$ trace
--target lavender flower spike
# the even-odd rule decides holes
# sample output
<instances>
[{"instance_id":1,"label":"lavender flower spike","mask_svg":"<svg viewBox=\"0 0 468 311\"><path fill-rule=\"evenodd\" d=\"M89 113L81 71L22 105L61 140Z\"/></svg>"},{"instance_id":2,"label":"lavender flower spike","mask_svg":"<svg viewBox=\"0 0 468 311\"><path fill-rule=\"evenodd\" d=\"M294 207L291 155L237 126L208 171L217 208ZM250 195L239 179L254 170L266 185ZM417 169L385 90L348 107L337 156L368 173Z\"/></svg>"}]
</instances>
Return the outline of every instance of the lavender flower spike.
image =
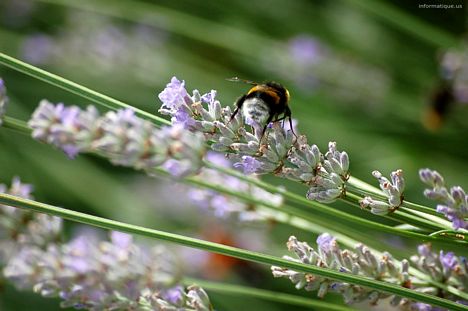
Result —
<instances>
[{"instance_id":1,"label":"lavender flower spike","mask_svg":"<svg viewBox=\"0 0 468 311\"><path fill-rule=\"evenodd\" d=\"M413 263L416 267L427 275L433 280L456 288L465 292L468 288L468 260L464 257L455 255L453 252L447 252L441 251L438 253L433 252L431 244L423 244L418 247L418 255L415 255L410 258ZM451 294L445 291L441 292L436 288L430 287L426 289L426 293L432 291L433 294L442 295L442 297L453 300L458 299Z\"/></svg>"},{"instance_id":2,"label":"lavender flower spike","mask_svg":"<svg viewBox=\"0 0 468 311\"><path fill-rule=\"evenodd\" d=\"M372 172L372 175L379 180L380 186L381 189L388 198L387 202L376 200L371 197L367 196L360 200L360 204L362 208L370 207L373 214L380 215L386 215L396 210L402 204L403 200L403 194L405 186L405 182L403 176L403 170L398 170L391 173L391 181L384 177L378 170Z\"/></svg>"},{"instance_id":3,"label":"lavender flower spike","mask_svg":"<svg viewBox=\"0 0 468 311\"><path fill-rule=\"evenodd\" d=\"M6 108L8 100L8 98L6 94L6 88L4 82L2 78L0 78L0 126L2 125L3 121L2 119L6 112Z\"/></svg>"},{"instance_id":4,"label":"lavender flower spike","mask_svg":"<svg viewBox=\"0 0 468 311\"><path fill-rule=\"evenodd\" d=\"M437 212L444 214L446 218L452 222L453 227L455 230L462 229L468 229L468 221L465 219L468 218L468 194L459 186L455 186L449 189L446 188L443 177L436 171L427 168L419 170L420 179L432 188L425 189L424 194L427 198L441 202L442 204L437 205Z\"/></svg>"},{"instance_id":5,"label":"lavender flower spike","mask_svg":"<svg viewBox=\"0 0 468 311\"><path fill-rule=\"evenodd\" d=\"M52 241L57 241L60 237L62 225L62 220L57 217L44 214L37 214L24 210L8 206L0 205L0 265L3 266L23 248L32 245L39 247L44 247ZM0 193L5 193L28 199L33 199L32 192L33 188L32 185L26 184L21 182L20 178L14 177L10 187L0 183Z\"/></svg>"},{"instance_id":6,"label":"lavender flower spike","mask_svg":"<svg viewBox=\"0 0 468 311\"><path fill-rule=\"evenodd\" d=\"M307 161L310 162L315 166L308 168L306 164L305 167L308 171L309 175L305 175L310 178L309 184L311 185L307 194L308 199L324 203L329 203L333 202L341 196L345 194L345 183L349 177L348 168L349 170L349 159L346 152L339 152L336 148L336 142L329 142L329 149L325 156L321 155L318 149L315 145L309 148L305 146L301 148L306 152L305 156L311 159ZM299 168L304 167L300 161L298 163L297 156L293 155L295 161L299 164Z\"/></svg>"},{"instance_id":7,"label":"lavender flower spike","mask_svg":"<svg viewBox=\"0 0 468 311\"><path fill-rule=\"evenodd\" d=\"M335 238L325 232L317 238L318 252L304 242L300 242L293 236L290 237L287 245L289 251L295 253L296 257L283 256L284 259L336 270L345 273L349 273L364 276L407 287L411 285L411 280L408 271L409 266L407 261L404 261L400 264L394 261L392 257L388 252L380 256L375 255L365 246L360 244L355 247L355 252L348 250L341 250ZM317 297L322 297L329 291L341 293L348 304L359 302L366 300L371 304L375 304L379 300L389 297L390 295L367 289L359 286L328 279L323 277L298 272L285 268L273 266L271 269L274 277L288 277L294 284L297 289L305 288L307 291L318 290ZM392 297L400 302L402 300L397 297Z\"/></svg>"},{"instance_id":8,"label":"lavender flower spike","mask_svg":"<svg viewBox=\"0 0 468 311\"><path fill-rule=\"evenodd\" d=\"M161 246L150 247L134 243L130 235L118 232L111 232L109 241L100 241L95 231L80 234L68 243L61 243L62 223L60 218L43 214L37 214L24 210L7 206L0 206L0 264L3 268L2 277L11 282L19 289L32 289L45 297L58 297L62 299L61 307L73 307L77 309L98 310L156 310L205 311L212 310L207 294L201 288L194 286L186 289L179 285L180 269L171 253ZM0 191L25 198L31 198L32 185L20 183L19 178L15 178L10 188L0 183Z\"/></svg>"},{"instance_id":9,"label":"lavender flower spike","mask_svg":"<svg viewBox=\"0 0 468 311\"><path fill-rule=\"evenodd\" d=\"M160 112L171 116L173 124L181 124L189 130L203 133L205 138L212 141L211 148L218 152L225 152L227 157L234 160L234 167L241 169L246 174L265 174L270 173L304 183L310 186L308 194L309 199L325 203L333 202L345 193L345 183L349 177L349 159L347 153L338 151L335 142L330 142L328 151L325 155L321 154L317 146L309 146L305 136L301 136L296 139L291 130L285 130L278 121L268 125L262 137L264 124L259 124L252 120L243 120L242 114L237 114L231 120L232 112L231 106L221 108L220 102L214 98L217 92L213 91L201 96L195 89L191 98L185 89L184 82L180 82L177 78L173 78L166 88L159 96L162 102ZM252 127L251 131L245 127L246 123Z\"/></svg>"},{"instance_id":10,"label":"lavender flower spike","mask_svg":"<svg viewBox=\"0 0 468 311\"><path fill-rule=\"evenodd\" d=\"M158 129L151 123L136 116L133 110L129 109L108 112L103 116L99 116L97 109L89 105L86 111L75 106L67 107L62 104L55 105L43 99L28 124L33 130L32 134L33 138L49 143L63 150L68 156L72 158L81 152L94 152L109 158L112 163L150 171L159 165L164 168L172 175L178 177L185 176L197 172L202 165L201 159L205 151L204 147L205 141L202 134L192 133L186 130L180 125Z\"/></svg>"}]
</instances>

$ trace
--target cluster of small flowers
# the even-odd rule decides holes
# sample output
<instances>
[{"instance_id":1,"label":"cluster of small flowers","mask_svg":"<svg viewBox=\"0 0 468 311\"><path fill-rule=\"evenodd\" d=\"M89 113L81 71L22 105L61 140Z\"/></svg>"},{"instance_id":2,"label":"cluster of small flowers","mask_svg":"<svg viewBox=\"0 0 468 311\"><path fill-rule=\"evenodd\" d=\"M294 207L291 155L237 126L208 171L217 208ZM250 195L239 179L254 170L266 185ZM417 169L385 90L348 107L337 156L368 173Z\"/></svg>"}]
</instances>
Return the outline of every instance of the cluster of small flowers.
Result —
<instances>
[{"instance_id":1,"label":"cluster of small flowers","mask_svg":"<svg viewBox=\"0 0 468 311\"><path fill-rule=\"evenodd\" d=\"M300 242L292 235L287 244L288 250L294 252L298 258L293 258L289 256L285 256L282 258L289 260L340 271L344 273L350 273L364 276L407 287L411 286L411 281L408 271L409 266L407 261L405 260L400 264L394 261L392 257L389 253L385 253L379 258L375 255L365 246L360 244L355 247L355 252L340 249L335 239L326 232L317 238L318 251L316 251L305 242ZM373 290L369 290L360 286L328 279L323 277L315 276L310 274L297 272L289 269L274 266L271 268L274 277L285 277L290 279L294 283L296 288L300 289L304 288L309 291L318 290L318 297L323 298L328 291L337 292L342 294L346 303L350 304L367 300L372 304L376 304L378 300L389 297L390 295ZM391 303L396 306L402 302L402 298L394 296Z\"/></svg>"},{"instance_id":2,"label":"cluster of small flowers","mask_svg":"<svg viewBox=\"0 0 468 311\"><path fill-rule=\"evenodd\" d=\"M241 221L260 221L267 220L271 215L268 209L265 209L260 206L243 202L236 198L211 190L190 187L187 192L190 201L204 209L214 210L215 217L226 218L232 216L236 216ZM283 201L283 197L278 194L273 194L251 184L243 181L235 177L227 175L213 169L203 168L195 178L215 184L222 185L227 188L250 195L256 199L279 207ZM206 160L219 166L227 168L231 166L231 162L222 155L214 152L207 152Z\"/></svg>"},{"instance_id":3,"label":"cluster of small flowers","mask_svg":"<svg viewBox=\"0 0 468 311\"><path fill-rule=\"evenodd\" d=\"M0 126L2 125L3 121L2 119L6 112L6 107L8 102L8 98L6 94L6 88L4 82L2 78L0 78Z\"/></svg>"},{"instance_id":4,"label":"cluster of small flowers","mask_svg":"<svg viewBox=\"0 0 468 311\"><path fill-rule=\"evenodd\" d=\"M213 310L208 296L204 290L200 287L195 285L191 285L186 289L181 286L177 286L171 289L165 291L161 294L155 294L148 290L144 291L138 300L139 310L181 311L209 311Z\"/></svg>"},{"instance_id":5,"label":"cluster of small flowers","mask_svg":"<svg viewBox=\"0 0 468 311\"><path fill-rule=\"evenodd\" d=\"M308 199L331 203L344 193L344 184L348 177L349 159L347 153L337 151L336 144L332 141L329 145L329 151L323 156L314 144L311 148L307 143L306 137L302 135L295 140L292 131L283 129L278 122L269 125L262 137L262 125L256 123L251 120L246 120L253 129L252 133L247 131L242 117L240 113L231 119L232 112L229 106L222 108L220 102L215 99L216 90L201 96L197 90L193 91L193 95L189 96L185 88L185 82L173 77L164 90L158 95L163 104L159 110L163 114L171 116L173 124L181 124L189 130L203 132L208 140L213 141L211 148L218 152L225 152L227 156L235 161L234 166L243 170L245 174L262 174L271 173L307 184L311 187L308 194ZM202 105L207 103L207 109Z\"/></svg>"},{"instance_id":6,"label":"cluster of small flowers","mask_svg":"<svg viewBox=\"0 0 468 311\"><path fill-rule=\"evenodd\" d=\"M135 244L130 235L111 231L110 241L100 241L95 232L79 235L70 242L61 244L58 240L62 230L61 218L37 214L7 206L0 206L1 216L0 226L2 251L7 250L2 247L8 244L16 244L2 262L4 266L3 276L20 289L32 289L45 297L59 297L63 300L60 306L92 310L123 310L156 310L207 311L211 309L207 294L200 288L196 286L189 287L187 291L176 283L180 274L179 268L175 263L173 256L162 247L146 247ZM15 179L7 192L5 185L0 185L0 191L25 198L32 198L30 194L32 187Z\"/></svg>"},{"instance_id":7,"label":"cluster of small flowers","mask_svg":"<svg viewBox=\"0 0 468 311\"><path fill-rule=\"evenodd\" d=\"M378 171L376 170L372 172L372 175L379 180L380 187L383 192L388 199L388 203L380 200L376 200L369 196L364 197L360 202L361 207L364 208L370 207L373 214L380 215L386 215L396 210L402 204L403 200L403 194L405 186L405 182L403 176L403 171L400 169L391 173L391 181L385 177Z\"/></svg>"},{"instance_id":8,"label":"cluster of small flowers","mask_svg":"<svg viewBox=\"0 0 468 311\"><path fill-rule=\"evenodd\" d=\"M9 260L14 257L18 250L28 245L33 245L40 248L44 248L49 243L55 242L60 240L62 221L60 218L43 214L35 214L29 211L23 210L9 206L0 205L0 265L4 265ZM8 194L28 199L34 199L31 193L33 189L32 185L22 183L18 177L14 177L10 187L4 184L0 184L0 193Z\"/></svg>"},{"instance_id":9,"label":"cluster of small flowers","mask_svg":"<svg viewBox=\"0 0 468 311\"><path fill-rule=\"evenodd\" d=\"M33 130L32 137L53 145L63 150L68 156L72 158L81 152L95 152L110 159L113 164L128 166L149 171L160 165L174 176L185 176L197 172L201 166L205 141L201 134L191 133L179 125L157 129L151 123L136 116L133 110L129 109L108 112L103 116L99 116L98 112L94 106L88 106L85 111L75 106L67 107L62 104L55 105L43 99L28 123Z\"/></svg>"},{"instance_id":10,"label":"cluster of small flowers","mask_svg":"<svg viewBox=\"0 0 468 311\"><path fill-rule=\"evenodd\" d=\"M355 252L340 249L334 237L324 233L317 238L317 252L305 242L298 241L294 236L290 237L287 244L288 250L295 253L297 258L283 255L283 258L292 261L335 270L345 273L351 273L394 284L421 292L436 295L443 294L445 298L463 303L450 294L429 286L426 282L409 275L409 262L405 259L398 263L390 254L386 252L379 256L373 254L369 248L361 244L356 245ZM296 289L318 290L318 297L322 298L329 291L341 293L346 303L350 304L367 300L371 304L376 304L379 300L392 296L390 302L391 306L398 306L405 310L435 310L429 305L422 303L417 303L404 298L364 288L360 286L351 284L275 266L270 267L274 277L282 277L289 278L295 285ZM421 245L418 249L421 256L414 256L410 259L416 264L418 268L425 272L434 280L454 287L462 291L466 290L468 284L467 263L465 258L456 256L451 252L445 254L442 250L439 256L432 253L429 245Z\"/></svg>"},{"instance_id":11,"label":"cluster of small flowers","mask_svg":"<svg viewBox=\"0 0 468 311\"><path fill-rule=\"evenodd\" d=\"M431 279L456 288L461 291L466 292L468 288L468 263L466 258L461 256L457 256L452 252L445 252L441 250L438 254L434 253L430 244L423 244L418 246L418 255L414 255L410 259L417 268L427 274ZM440 293L440 289L428 286L426 286L423 292L434 295L441 295L445 298L453 300L457 299L450 293L444 291Z\"/></svg>"},{"instance_id":12,"label":"cluster of small flowers","mask_svg":"<svg viewBox=\"0 0 468 311\"><path fill-rule=\"evenodd\" d=\"M444 214L447 219L451 221L454 229L468 229L468 221L464 220L468 217L468 196L460 186L454 186L450 188L450 192L446 187L443 177L436 171L426 168L419 171L420 179L426 184L433 188L431 189L425 189L424 194L427 198L444 203L437 205L437 212Z\"/></svg>"},{"instance_id":13,"label":"cluster of small flowers","mask_svg":"<svg viewBox=\"0 0 468 311\"><path fill-rule=\"evenodd\" d=\"M138 309L141 305L146 306L148 310L170 310L170 306L175 310L210 310L206 294L200 289L186 293L182 287L178 286L174 287L178 273L177 269L174 265L174 260L164 248L156 247L149 249L134 244L130 235L112 231L110 241L98 241L96 237L81 235L66 244L59 245L51 244L44 250L34 246L24 247L9 261L4 270L4 276L22 290L32 288L38 293L45 297L59 297L63 300L60 306L91 310L114 309L122 309L129 310ZM204 293L200 298L196 293Z\"/></svg>"}]
</instances>

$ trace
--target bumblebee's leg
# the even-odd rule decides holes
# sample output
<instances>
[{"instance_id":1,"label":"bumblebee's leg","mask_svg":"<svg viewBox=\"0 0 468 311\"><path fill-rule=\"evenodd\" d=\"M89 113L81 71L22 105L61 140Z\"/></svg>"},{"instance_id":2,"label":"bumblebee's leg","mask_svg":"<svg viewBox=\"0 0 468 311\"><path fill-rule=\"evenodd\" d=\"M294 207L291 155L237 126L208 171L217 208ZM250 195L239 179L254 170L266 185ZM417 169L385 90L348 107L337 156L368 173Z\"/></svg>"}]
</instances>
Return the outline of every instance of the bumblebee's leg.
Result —
<instances>
[{"instance_id":1,"label":"bumblebee's leg","mask_svg":"<svg viewBox=\"0 0 468 311\"><path fill-rule=\"evenodd\" d=\"M292 125L292 120L291 116L287 117L289 118L289 123L291 131L296 138L297 138L297 136L295 132L294 133L293 123Z\"/></svg>"},{"instance_id":2,"label":"bumblebee's leg","mask_svg":"<svg viewBox=\"0 0 468 311\"><path fill-rule=\"evenodd\" d=\"M239 97L236 102L236 108L232 114L229 121L230 123L237 114L242 107L245 99L246 97L246 95L242 95L244 96Z\"/></svg>"},{"instance_id":3,"label":"bumblebee's leg","mask_svg":"<svg viewBox=\"0 0 468 311\"><path fill-rule=\"evenodd\" d=\"M270 116L267 120L262 130L262 131L259 141L261 142L263 138L267 128L270 123L273 119L273 116Z\"/></svg>"},{"instance_id":4,"label":"bumblebee's leg","mask_svg":"<svg viewBox=\"0 0 468 311\"><path fill-rule=\"evenodd\" d=\"M294 133L293 123L292 125L291 111L287 105L284 113L283 119L287 118L289 119L289 123L291 131L296 138L297 138L297 136L295 132Z\"/></svg>"}]
</instances>

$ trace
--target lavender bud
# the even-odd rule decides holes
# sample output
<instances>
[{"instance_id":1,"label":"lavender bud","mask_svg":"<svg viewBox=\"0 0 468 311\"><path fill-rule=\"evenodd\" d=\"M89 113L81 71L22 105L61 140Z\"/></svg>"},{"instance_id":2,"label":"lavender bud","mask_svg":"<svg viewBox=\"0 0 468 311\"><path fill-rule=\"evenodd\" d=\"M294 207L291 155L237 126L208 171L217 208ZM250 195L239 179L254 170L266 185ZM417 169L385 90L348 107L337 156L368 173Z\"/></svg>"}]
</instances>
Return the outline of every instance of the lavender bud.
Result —
<instances>
[{"instance_id":1,"label":"lavender bud","mask_svg":"<svg viewBox=\"0 0 468 311\"><path fill-rule=\"evenodd\" d=\"M378 215L382 216L392 212L398 208L402 204L403 200L403 194L405 183L403 178L403 174L402 170L398 170L391 173L391 181L385 177L378 171L374 170L372 173L373 176L379 180L380 187L388 199L388 204L384 202L372 199L371 197L365 197L360 200L361 207L364 208L370 207L372 213Z\"/></svg>"},{"instance_id":2,"label":"lavender bud","mask_svg":"<svg viewBox=\"0 0 468 311\"><path fill-rule=\"evenodd\" d=\"M445 186L443 177L438 172L427 169L421 169L420 174L421 180L433 188L424 189L424 194L427 198L441 202L442 204L437 205L437 212L442 213L448 220L452 222L452 225L455 230L462 229L468 229L468 221L464 220L468 217L468 196L461 186L454 186L449 191Z\"/></svg>"}]
</instances>

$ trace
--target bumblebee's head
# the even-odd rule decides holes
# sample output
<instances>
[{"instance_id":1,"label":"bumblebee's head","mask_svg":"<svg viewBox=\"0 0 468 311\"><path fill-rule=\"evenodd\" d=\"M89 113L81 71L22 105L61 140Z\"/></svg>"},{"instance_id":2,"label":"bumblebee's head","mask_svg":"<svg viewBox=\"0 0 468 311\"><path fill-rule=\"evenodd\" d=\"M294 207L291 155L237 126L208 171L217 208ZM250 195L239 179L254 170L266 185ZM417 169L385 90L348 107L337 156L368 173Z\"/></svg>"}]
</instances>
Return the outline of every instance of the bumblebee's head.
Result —
<instances>
[{"instance_id":1,"label":"bumblebee's head","mask_svg":"<svg viewBox=\"0 0 468 311\"><path fill-rule=\"evenodd\" d=\"M272 81L265 83L266 86L272 89L281 97L285 99L286 103L288 103L290 98L290 96L289 92L282 84Z\"/></svg>"}]
</instances>

